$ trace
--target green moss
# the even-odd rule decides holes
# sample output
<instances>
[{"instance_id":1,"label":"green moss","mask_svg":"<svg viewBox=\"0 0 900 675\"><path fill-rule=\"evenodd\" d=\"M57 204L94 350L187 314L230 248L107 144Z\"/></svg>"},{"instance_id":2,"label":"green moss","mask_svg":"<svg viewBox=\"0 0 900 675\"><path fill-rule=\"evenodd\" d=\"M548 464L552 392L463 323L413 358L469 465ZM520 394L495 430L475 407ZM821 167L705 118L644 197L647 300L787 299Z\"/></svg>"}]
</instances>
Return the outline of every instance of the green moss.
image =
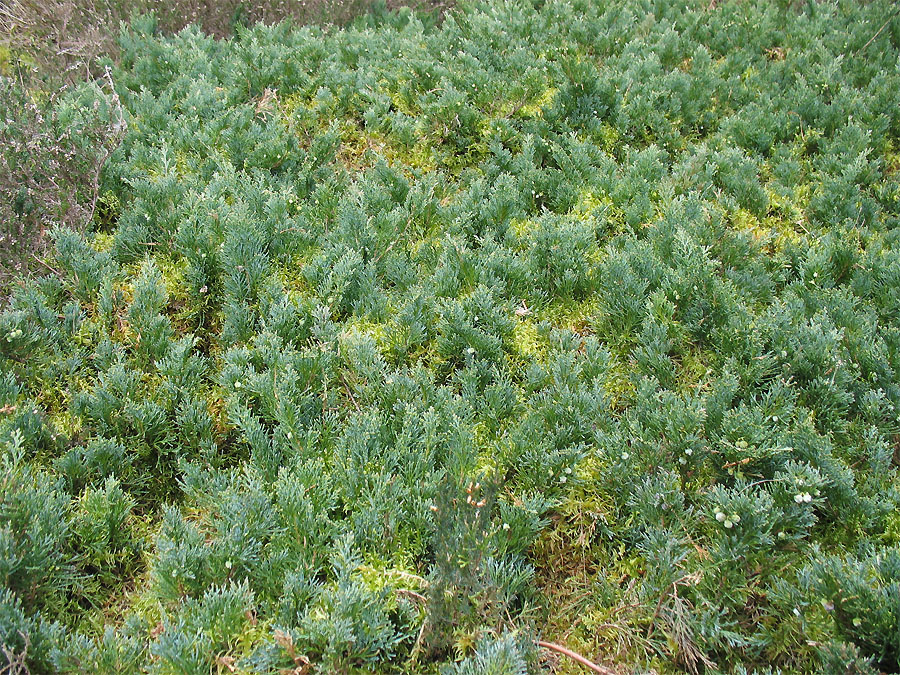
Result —
<instances>
[{"instance_id":1,"label":"green moss","mask_svg":"<svg viewBox=\"0 0 900 675\"><path fill-rule=\"evenodd\" d=\"M595 298L589 298L583 301L566 299L562 300L555 300L546 306L538 308L535 313L535 319L539 321L548 321L553 327L569 329L580 334L587 334L592 332L591 323L593 318L600 310L599 301Z\"/></svg>"},{"instance_id":2,"label":"green moss","mask_svg":"<svg viewBox=\"0 0 900 675\"><path fill-rule=\"evenodd\" d=\"M542 117L545 110L553 106L554 99L558 93L559 89L555 87L549 87L538 97L529 103L523 106L519 109L518 114L526 118L537 118Z\"/></svg>"},{"instance_id":3,"label":"green moss","mask_svg":"<svg viewBox=\"0 0 900 675\"><path fill-rule=\"evenodd\" d=\"M514 329L512 339L512 352L524 363L537 362L541 361L545 350L544 341L540 338L535 321L527 318L517 322Z\"/></svg>"},{"instance_id":4,"label":"green moss","mask_svg":"<svg viewBox=\"0 0 900 675\"><path fill-rule=\"evenodd\" d=\"M11 74L11 65L12 57L11 50L7 47L3 45L0 45L0 75L8 78Z\"/></svg>"}]
</instances>

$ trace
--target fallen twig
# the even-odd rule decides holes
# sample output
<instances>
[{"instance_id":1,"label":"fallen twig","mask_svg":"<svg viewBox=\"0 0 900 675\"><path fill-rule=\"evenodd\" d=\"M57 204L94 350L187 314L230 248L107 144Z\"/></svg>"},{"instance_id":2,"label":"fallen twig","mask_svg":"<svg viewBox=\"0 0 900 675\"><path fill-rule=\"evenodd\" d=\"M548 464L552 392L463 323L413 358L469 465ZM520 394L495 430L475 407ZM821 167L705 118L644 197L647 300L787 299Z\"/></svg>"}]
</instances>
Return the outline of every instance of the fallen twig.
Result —
<instances>
[{"instance_id":1,"label":"fallen twig","mask_svg":"<svg viewBox=\"0 0 900 675\"><path fill-rule=\"evenodd\" d=\"M409 589L395 589L395 591L398 595L405 596L409 598L414 599L419 602L423 605L426 604L427 600L423 595L419 593Z\"/></svg>"},{"instance_id":2,"label":"fallen twig","mask_svg":"<svg viewBox=\"0 0 900 675\"><path fill-rule=\"evenodd\" d=\"M51 266L45 261L33 253L31 253L32 258L52 272L59 277L63 277L62 273Z\"/></svg>"},{"instance_id":3,"label":"fallen twig","mask_svg":"<svg viewBox=\"0 0 900 675\"><path fill-rule=\"evenodd\" d=\"M867 48L881 33L885 29L892 19L893 19L900 13L900 9L898 9L889 16L882 25L870 39L867 43L860 48L854 52L853 56L856 56Z\"/></svg>"},{"instance_id":4,"label":"fallen twig","mask_svg":"<svg viewBox=\"0 0 900 675\"><path fill-rule=\"evenodd\" d=\"M567 648L556 644L543 641L536 641L536 644L540 647L551 650L566 656L575 661L601 675L618 675L615 671L596 664L586 658Z\"/></svg>"}]
</instances>

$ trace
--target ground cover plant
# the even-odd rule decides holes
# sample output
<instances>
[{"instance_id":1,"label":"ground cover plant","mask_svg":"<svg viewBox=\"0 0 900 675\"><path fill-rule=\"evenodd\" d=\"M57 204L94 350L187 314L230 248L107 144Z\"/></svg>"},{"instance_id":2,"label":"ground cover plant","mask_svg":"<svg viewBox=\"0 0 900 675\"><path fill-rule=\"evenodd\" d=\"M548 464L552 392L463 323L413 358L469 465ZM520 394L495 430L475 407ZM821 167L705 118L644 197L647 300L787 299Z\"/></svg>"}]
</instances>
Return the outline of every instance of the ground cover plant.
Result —
<instances>
[{"instance_id":1,"label":"ground cover plant","mask_svg":"<svg viewBox=\"0 0 900 675\"><path fill-rule=\"evenodd\" d=\"M15 284L0 318L0 664L8 673L481 673L577 672L580 666L538 650L535 639L557 642L616 672L899 672L900 664L900 528L898 478L900 379L900 20L892 3L496 0L462 4L435 27L408 10L367 16L345 30L239 25L232 40L217 40L192 27L166 37L148 15L123 28L109 81L72 88L52 102L54 126L112 120L123 129L81 226L48 226L47 276ZM16 124L8 95L0 124Z\"/></svg>"}]
</instances>

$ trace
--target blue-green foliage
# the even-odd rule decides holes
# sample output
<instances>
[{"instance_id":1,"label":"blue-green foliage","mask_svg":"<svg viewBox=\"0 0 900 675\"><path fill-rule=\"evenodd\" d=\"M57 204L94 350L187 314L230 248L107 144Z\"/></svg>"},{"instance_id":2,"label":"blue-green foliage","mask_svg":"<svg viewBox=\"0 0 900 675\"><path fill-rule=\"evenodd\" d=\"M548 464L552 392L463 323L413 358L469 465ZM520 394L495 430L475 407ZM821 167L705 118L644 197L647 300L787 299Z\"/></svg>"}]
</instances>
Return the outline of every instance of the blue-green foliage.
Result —
<instances>
[{"instance_id":1,"label":"blue-green foliage","mask_svg":"<svg viewBox=\"0 0 900 675\"><path fill-rule=\"evenodd\" d=\"M0 317L0 670L23 663L34 672L429 672L521 674L538 668L531 638L542 629L642 671L897 672L900 391L900 105L900 19L889 2L493 1L461 5L434 27L407 11L374 15L345 30L255 25L219 42L190 27L175 36L156 35L150 16L122 29L114 76L130 128L102 173L103 212L92 231L52 230L51 276L16 287Z\"/></svg>"},{"instance_id":2,"label":"blue-green foliage","mask_svg":"<svg viewBox=\"0 0 900 675\"><path fill-rule=\"evenodd\" d=\"M511 633L507 633L494 640L484 639L478 645L474 654L454 666L445 670L446 675L524 675L529 672L529 657L534 649L522 641L521 637Z\"/></svg>"}]
</instances>

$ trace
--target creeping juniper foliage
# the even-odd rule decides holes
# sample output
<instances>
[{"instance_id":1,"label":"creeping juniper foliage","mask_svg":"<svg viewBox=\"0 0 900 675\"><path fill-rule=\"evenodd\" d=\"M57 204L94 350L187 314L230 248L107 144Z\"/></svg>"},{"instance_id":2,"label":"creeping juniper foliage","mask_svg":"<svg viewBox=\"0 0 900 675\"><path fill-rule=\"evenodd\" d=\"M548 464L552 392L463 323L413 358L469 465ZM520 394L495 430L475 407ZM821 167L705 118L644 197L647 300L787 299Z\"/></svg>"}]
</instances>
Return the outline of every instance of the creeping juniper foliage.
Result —
<instances>
[{"instance_id":1,"label":"creeping juniper foliage","mask_svg":"<svg viewBox=\"0 0 900 675\"><path fill-rule=\"evenodd\" d=\"M39 278L14 280L0 321L0 671L36 673L575 673L582 666L535 643L554 642L620 673L899 672L900 659L900 15L891 1L491 0L463 3L437 24L408 11L371 13L345 29L256 25L219 41L191 27L168 37L145 15L122 27L108 86L80 87L49 100L42 116L61 132L121 106L122 141L104 164L95 192L61 192L88 220L76 227L49 208L41 216L48 243ZM1 102L0 132L15 136L12 96ZM23 191L16 218L42 206Z\"/></svg>"}]
</instances>

